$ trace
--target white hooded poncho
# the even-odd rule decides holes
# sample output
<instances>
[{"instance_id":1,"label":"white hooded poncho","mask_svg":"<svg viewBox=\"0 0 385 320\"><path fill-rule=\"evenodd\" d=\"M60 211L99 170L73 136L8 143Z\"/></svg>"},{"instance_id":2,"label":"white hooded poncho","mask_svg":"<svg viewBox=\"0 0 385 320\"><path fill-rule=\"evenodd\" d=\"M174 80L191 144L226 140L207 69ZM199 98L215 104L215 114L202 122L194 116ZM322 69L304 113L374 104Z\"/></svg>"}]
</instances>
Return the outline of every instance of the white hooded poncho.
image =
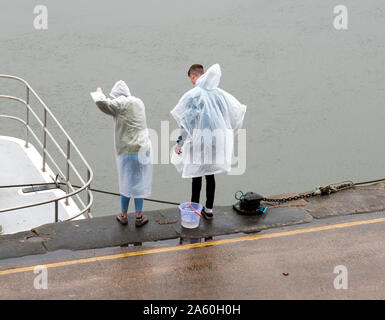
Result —
<instances>
[{"instance_id":1,"label":"white hooded poncho","mask_svg":"<svg viewBox=\"0 0 385 320\"><path fill-rule=\"evenodd\" d=\"M230 171L234 145L234 136L242 126L243 121L246 110L246 106L240 103L235 97L218 87L221 75L221 70L219 65L215 64L208 69L197 81L194 88L185 93L171 113L180 127L184 129L187 133L187 137L183 146L181 155L177 155L174 151L172 156L171 161L181 173L183 178L190 178Z\"/></svg>"},{"instance_id":2,"label":"white hooded poncho","mask_svg":"<svg viewBox=\"0 0 385 320\"><path fill-rule=\"evenodd\" d=\"M144 103L138 98L132 96L128 87L124 81L120 80L113 86L110 95L114 100L108 99L102 92L94 92L90 94L100 110L105 113L112 116L114 121L114 136L117 166L119 177L119 185L120 193L126 197L143 198L151 195L152 177L151 143L147 128Z\"/></svg>"}]
</instances>

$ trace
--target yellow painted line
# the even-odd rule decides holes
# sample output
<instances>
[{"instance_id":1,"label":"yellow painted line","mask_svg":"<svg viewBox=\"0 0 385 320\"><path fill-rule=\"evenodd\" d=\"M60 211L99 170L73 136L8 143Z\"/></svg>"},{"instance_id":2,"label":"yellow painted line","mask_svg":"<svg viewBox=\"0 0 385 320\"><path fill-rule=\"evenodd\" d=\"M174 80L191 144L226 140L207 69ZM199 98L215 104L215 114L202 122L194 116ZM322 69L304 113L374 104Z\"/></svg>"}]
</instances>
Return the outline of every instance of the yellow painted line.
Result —
<instances>
[{"instance_id":1,"label":"yellow painted line","mask_svg":"<svg viewBox=\"0 0 385 320\"><path fill-rule=\"evenodd\" d=\"M182 251L194 248L206 247L210 246L249 241L264 239L268 239L295 235L315 232L338 229L363 225L385 222L385 218L379 218L375 219L365 220L343 223L311 228L306 228L283 232L263 234L257 234L233 238L209 241L207 242L182 245L170 247L154 249L104 256L73 260L65 261L43 265L47 268L53 268L94 262L99 261L111 260L130 257L168 252ZM36 266L17 268L0 271L0 275L4 275L30 271L32 271L38 266Z\"/></svg>"}]
</instances>

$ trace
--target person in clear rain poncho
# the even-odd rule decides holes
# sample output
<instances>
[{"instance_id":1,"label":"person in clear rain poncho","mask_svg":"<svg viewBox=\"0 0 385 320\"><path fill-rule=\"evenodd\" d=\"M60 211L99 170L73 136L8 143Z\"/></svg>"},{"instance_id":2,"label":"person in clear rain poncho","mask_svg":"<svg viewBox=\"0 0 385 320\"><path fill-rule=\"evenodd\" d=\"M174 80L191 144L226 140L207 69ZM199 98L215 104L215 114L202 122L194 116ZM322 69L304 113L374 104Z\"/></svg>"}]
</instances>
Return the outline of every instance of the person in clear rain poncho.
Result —
<instances>
[{"instance_id":1,"label":"person in clear rain poncho","mask_svg":"<svg viewBox=\"0 0 385 320\"><path fill-rule=\"evenodd\" d=\"M134 198L136 215L136 226L141 226L148 222L148 218L142 214L143 202L144 198L150 196L152 185L151 143L147 129L144 103L138 98L132 96L128 87L124 81L120 80L113 87L110 94L112 99L107 98L99 87L95 92L94 91L91 95L98 108L103 112L113 117L115 130L114 137L117 165L119 177L119 189L121 196L121 214L117 216L118 221L125 225L128 223L127 212L130 198Z\"/></svg>"},{"instance_id":2,"label":"person in clear rain poncho","mask_svg":"<svg viewBox=\"0 0 385 320\"><path fill-rule=\"evenodd\" d=\"M212 219L215 190L215 181L214 174L230 171L234 144L234 136L242 126L246 110L246 106L240 103L235 97L218 87L221 75L221 70L218 64L212 66L204 73L203 65L195 64L188 71L188 76L195 87L183 95L171 113L181 129L181 133L178 139L171 161L182 175L183 178L192 178L192 191L191 202L199 203L202 180L202 176L206 176L206 204L201 212L206 219Z\"/></svg>"}]
</instances>

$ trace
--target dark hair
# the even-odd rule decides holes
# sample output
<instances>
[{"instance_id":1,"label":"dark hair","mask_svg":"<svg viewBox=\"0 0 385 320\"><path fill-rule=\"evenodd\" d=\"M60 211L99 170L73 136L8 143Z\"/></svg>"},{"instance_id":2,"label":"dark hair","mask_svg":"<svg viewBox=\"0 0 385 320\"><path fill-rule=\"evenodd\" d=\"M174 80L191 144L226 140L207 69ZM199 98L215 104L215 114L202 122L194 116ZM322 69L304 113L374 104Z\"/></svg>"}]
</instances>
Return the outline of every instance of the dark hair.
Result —
<instances>
[{"instance_id":1,"label":"dark hair","mask_svg":"<svg viewBox=\"0 0 385 320\"><path fill-rule=\"evenodd\" d=\"M193 64L189 69L187 74L188 74L189 77L190 75L191 74L192 74L196 76L204 74L204 69L202 65L200 64Z\"/></svg>"}]
</instances>

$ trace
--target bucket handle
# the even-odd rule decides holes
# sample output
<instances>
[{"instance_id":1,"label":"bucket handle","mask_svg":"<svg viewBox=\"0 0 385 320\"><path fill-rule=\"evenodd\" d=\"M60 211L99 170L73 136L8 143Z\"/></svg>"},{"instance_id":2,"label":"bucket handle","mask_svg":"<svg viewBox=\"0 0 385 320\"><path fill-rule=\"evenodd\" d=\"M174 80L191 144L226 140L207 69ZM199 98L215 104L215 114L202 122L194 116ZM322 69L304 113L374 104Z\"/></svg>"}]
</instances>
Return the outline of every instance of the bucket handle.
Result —
<instances>
[{"instance_id":1,"label":"bucket handle","mask_svg":"<svg viewBox=\"0 0 385 320\"><path fill-rule=\"evenodd\" d=\"M192 203L188 203L188 205L192 208L195 213L201 217L203 215L201 214L197 211L196 210L191 204Z\"/></svg>"}]
</instances>

